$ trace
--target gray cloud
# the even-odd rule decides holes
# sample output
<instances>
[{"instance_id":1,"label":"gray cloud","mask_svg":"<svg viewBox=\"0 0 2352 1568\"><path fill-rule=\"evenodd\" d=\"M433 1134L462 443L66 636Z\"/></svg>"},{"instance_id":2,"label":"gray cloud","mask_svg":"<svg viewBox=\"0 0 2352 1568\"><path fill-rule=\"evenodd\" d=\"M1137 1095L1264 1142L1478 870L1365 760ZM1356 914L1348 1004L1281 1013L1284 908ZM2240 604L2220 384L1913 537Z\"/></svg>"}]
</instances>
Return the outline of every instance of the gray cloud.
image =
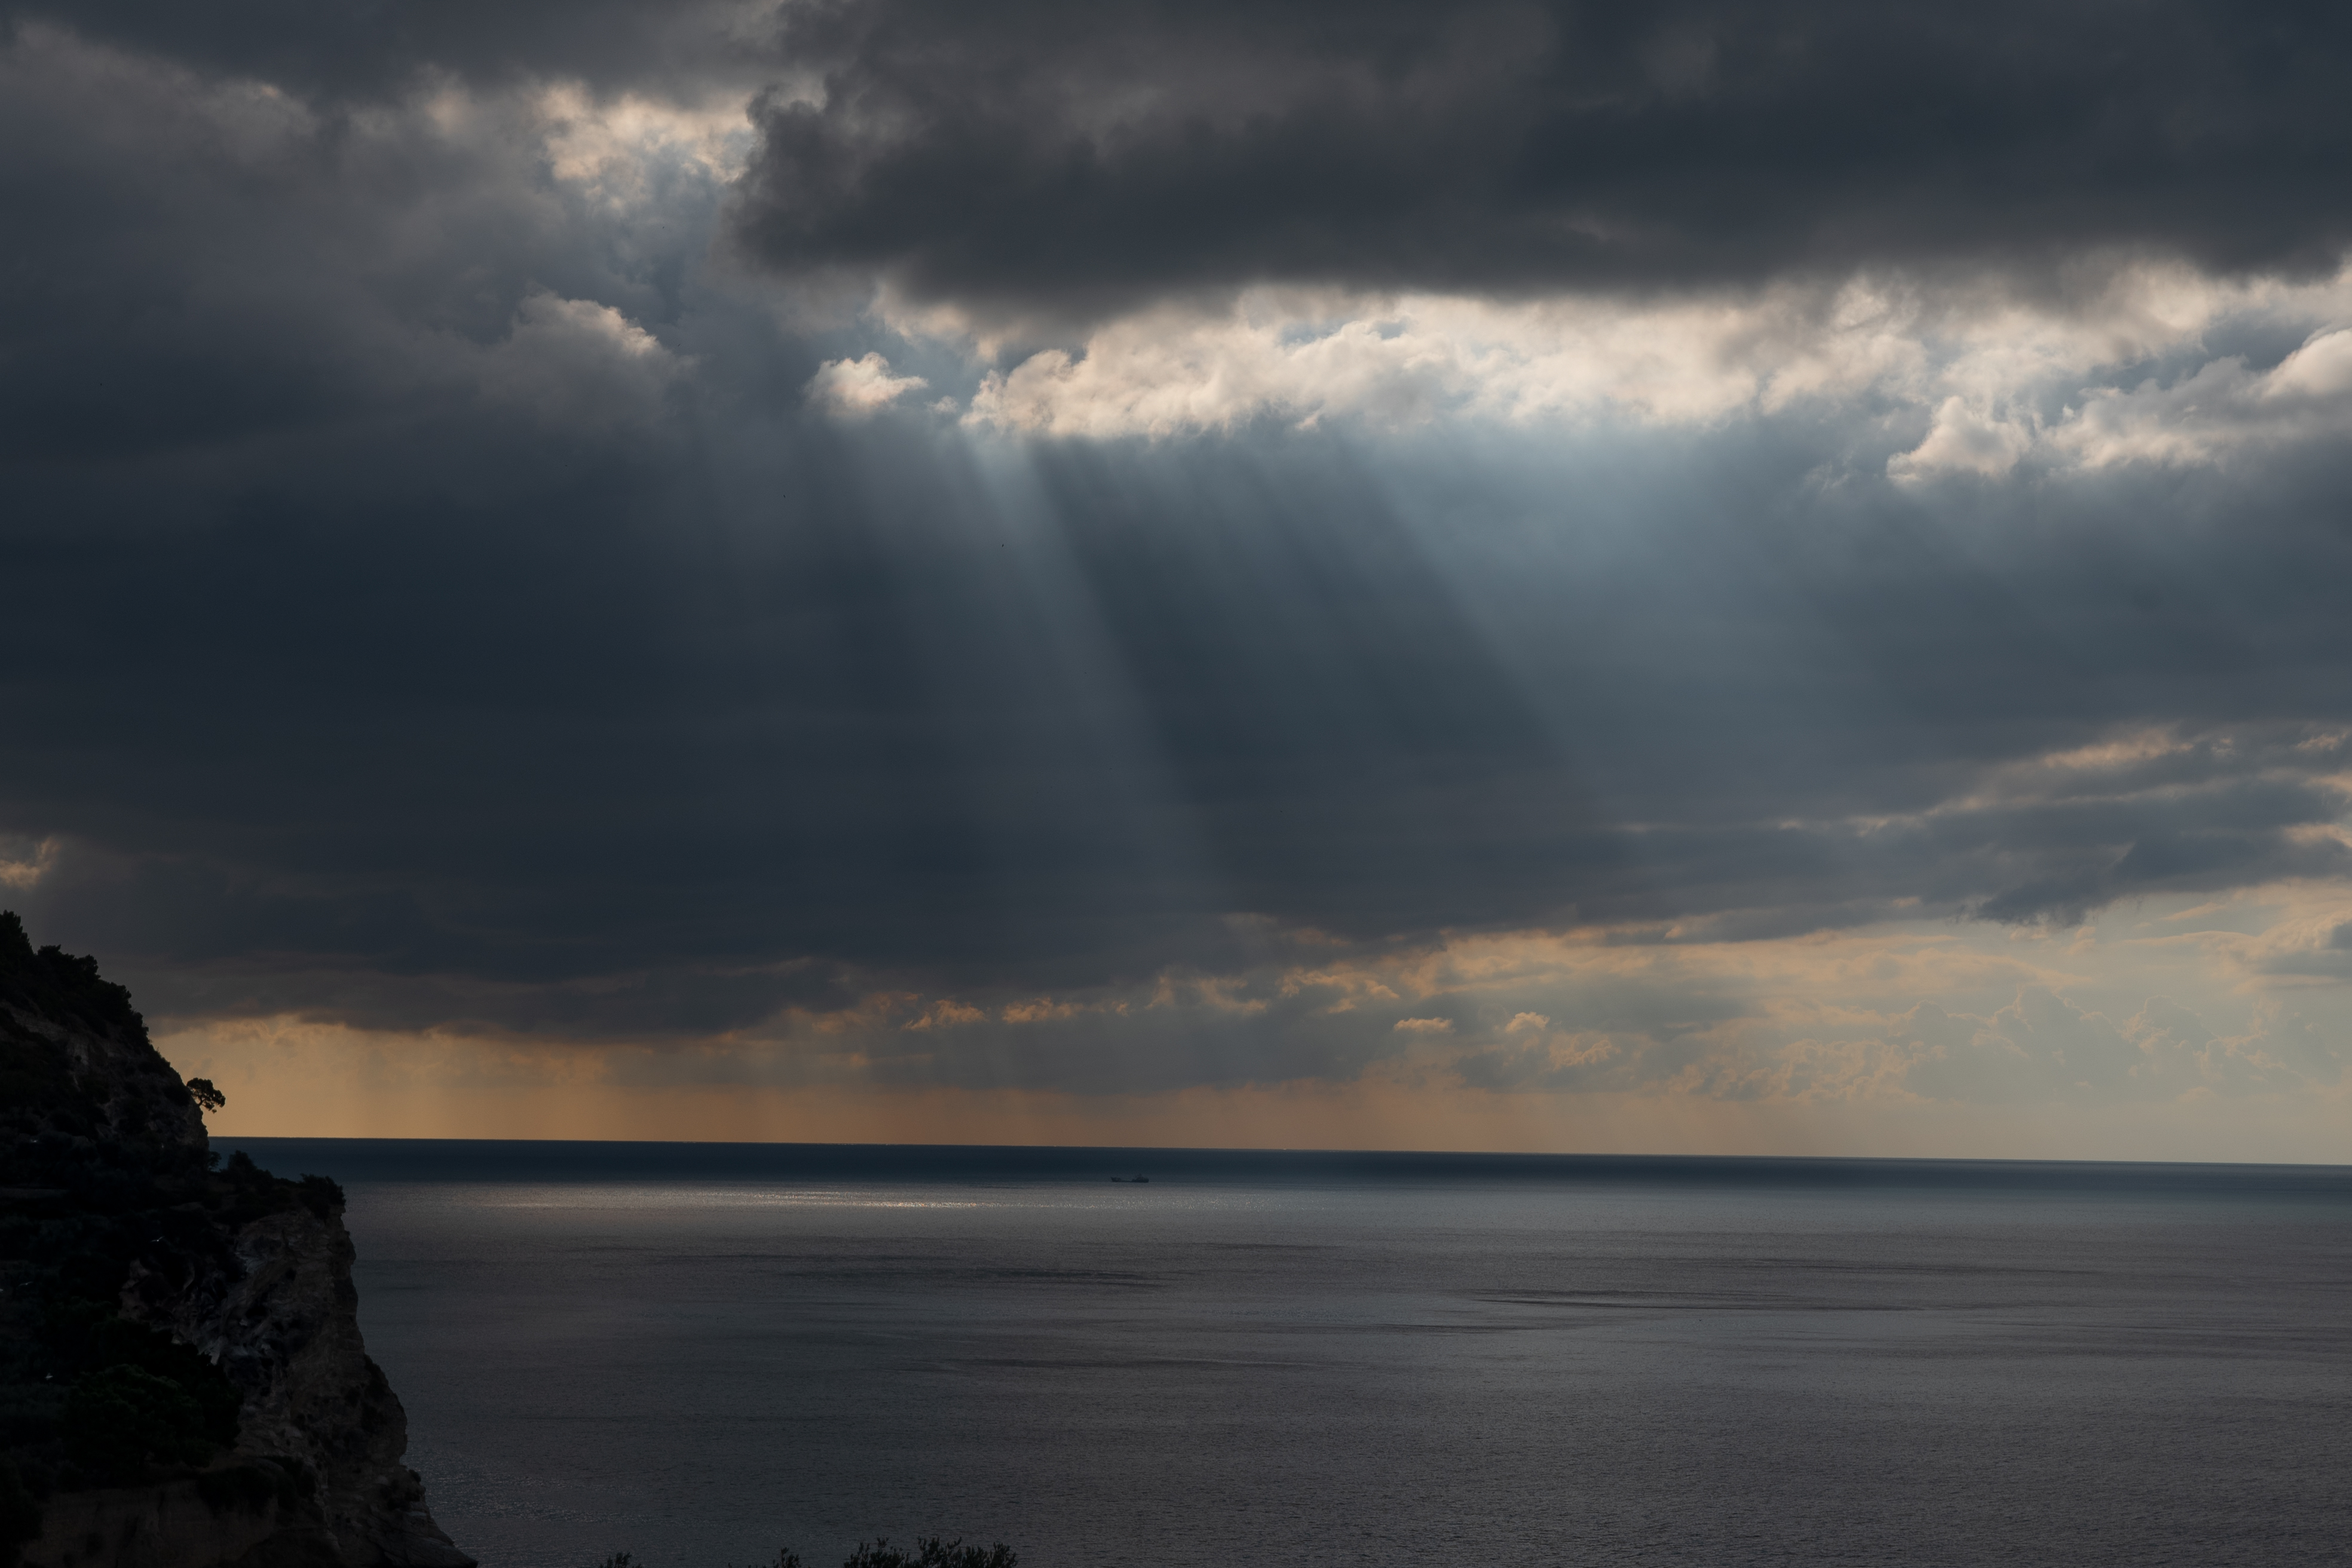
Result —
<instances>
[{"instance_id":1,"label":"gray cloud","mask_svg":"<svg viewBox=\"0 0 2352 1568\"><path fill-rule=\"evenodd\" d=\"M310 5L285 0L234 0L200 15L164 0L9 0L0 6L0 25L15 29L47 24L132 53L180 62L208 76L268 80L305 98L331 102L362 102L404 92L432 75L493 86L560 77L583 79L603 88L646 87L706 90L713 83L772 78L778 64L767 48L770 6L736 0L689 0L653 6L628 0L524 0L488 8L456 0L406 0L397 5L346 0Z\"/></svg>"},{"instance_id":2,"label":"gray cloud","mask_svg":"<svg viewBox=\"0 0 2352 1568\"><path fill-rule=\"evenodd\" d=\"M784 8L782 53L823 74L822 96L774 95L761 107L761 144L736 215L740 239L773 267L880 272L912 297L1061 316L1263 279L1463 289L1652 289L1879 266L1990 265L2055 279L2059 263L2089 249L2154 250L2220 268L2331 268L2347 236L2335 178L2346 156L2347 23L2310 5L2000 4L1963 11L1834 2L1760 8L1714 4L1199 5L1028 3L975 8L942 0L855 0Z\"/></svg>"}]
</instances>

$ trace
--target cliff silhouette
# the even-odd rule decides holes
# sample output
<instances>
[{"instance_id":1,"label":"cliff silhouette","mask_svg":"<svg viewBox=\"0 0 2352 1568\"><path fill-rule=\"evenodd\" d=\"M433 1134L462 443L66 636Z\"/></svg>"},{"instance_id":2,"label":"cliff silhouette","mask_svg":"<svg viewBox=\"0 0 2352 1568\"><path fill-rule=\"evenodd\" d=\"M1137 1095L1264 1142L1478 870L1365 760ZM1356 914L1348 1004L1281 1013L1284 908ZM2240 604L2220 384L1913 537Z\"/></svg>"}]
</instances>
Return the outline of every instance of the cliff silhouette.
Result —
<instances>
[{"instance_id":1,"label":"cliff silhouette","mask_svg":"<svg viewBox=\"0 0 2352 1568\"><path fill-rule=\"evenodd\" d=\"M328 1177L277 1178L238 1153L224 1163L210 1151L199 1101L220 1103L206 1082L189 1088L154 1049L127 990L102 978L94 959L32 946L16 914L0 911L0 1568L475 1568L431 1519L421 1481L404 1464L406 1415L361 1340L341 1189Z\"/></svg>"}]
</instances>

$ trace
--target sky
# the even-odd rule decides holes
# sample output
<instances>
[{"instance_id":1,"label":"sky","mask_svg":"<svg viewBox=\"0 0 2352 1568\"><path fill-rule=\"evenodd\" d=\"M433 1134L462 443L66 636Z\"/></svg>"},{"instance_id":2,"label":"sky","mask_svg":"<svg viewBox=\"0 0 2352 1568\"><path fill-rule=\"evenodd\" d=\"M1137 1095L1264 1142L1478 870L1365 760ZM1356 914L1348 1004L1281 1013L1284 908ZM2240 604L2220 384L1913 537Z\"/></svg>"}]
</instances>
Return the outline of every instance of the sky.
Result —
<instances>
[{"instance_id":1,"label":"sky","mask_svg":"<svg viewBox=\"0 0 2352 1568\"><path fill-rule=\"evenodd\" d=\"M1970 5L800 0L765 3L0 0L0 903L131 986L165 1055L228 1093L215 1131L251 1134L694 1138L2352 1161L2352 13L2317 5L2092 0Z\"/></svg>"}]
</instances>

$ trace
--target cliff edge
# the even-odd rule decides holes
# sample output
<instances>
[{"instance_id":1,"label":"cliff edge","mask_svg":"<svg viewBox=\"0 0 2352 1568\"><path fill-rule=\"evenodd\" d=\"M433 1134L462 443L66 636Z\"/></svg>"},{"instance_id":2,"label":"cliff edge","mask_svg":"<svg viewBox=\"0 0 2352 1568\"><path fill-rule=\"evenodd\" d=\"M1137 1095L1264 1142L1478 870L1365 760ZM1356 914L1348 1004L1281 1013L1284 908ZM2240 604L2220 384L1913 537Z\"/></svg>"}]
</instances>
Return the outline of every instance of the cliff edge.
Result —
<instances>
[{"instance_id":1,"label":"cliff edge","mask_svg":"<svg viewBox=\"0 0 2352 1568\"><path fill-rule=\"evenodd\" d=\"M0 1568L474 1568L430 1518L421 1481L404 1464L405 1412L361 1341L341 1189L323 1175L281 1180L236 1154L224 1165L210 1152L197 1098L154 1050L127 991L103 980L93 960L32 947L16 915L0 912Z\"/></svg>"}]
</instances>

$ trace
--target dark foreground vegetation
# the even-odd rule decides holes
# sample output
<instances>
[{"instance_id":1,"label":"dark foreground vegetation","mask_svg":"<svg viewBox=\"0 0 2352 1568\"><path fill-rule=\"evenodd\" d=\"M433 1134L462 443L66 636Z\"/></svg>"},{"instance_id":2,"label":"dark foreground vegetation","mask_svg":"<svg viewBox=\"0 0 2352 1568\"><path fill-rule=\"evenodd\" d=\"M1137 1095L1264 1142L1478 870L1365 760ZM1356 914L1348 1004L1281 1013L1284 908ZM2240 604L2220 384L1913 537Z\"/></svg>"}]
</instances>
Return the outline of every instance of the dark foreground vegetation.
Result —
<instances>
[{"instance_id":1,"label":"dark foreground vegetation","mask_svg":"<svg viewBox=\"0 0 2352 1568\"><path fill-rule=\"evenodd\" d=\"M843 1568L1016 1568L1018 1555L1001 1542L986 1547L933 1537L918 1539L912 1552L891 1546L885 1538L859 1544L844 1563ZM788 1548L781 1551L772 1563L757 1564L754 1568L805 1568L801 1557ZM630 1553L621 1552L606 1558L595 1568L641 1568Z\"/></svg>"}]
</instances>

